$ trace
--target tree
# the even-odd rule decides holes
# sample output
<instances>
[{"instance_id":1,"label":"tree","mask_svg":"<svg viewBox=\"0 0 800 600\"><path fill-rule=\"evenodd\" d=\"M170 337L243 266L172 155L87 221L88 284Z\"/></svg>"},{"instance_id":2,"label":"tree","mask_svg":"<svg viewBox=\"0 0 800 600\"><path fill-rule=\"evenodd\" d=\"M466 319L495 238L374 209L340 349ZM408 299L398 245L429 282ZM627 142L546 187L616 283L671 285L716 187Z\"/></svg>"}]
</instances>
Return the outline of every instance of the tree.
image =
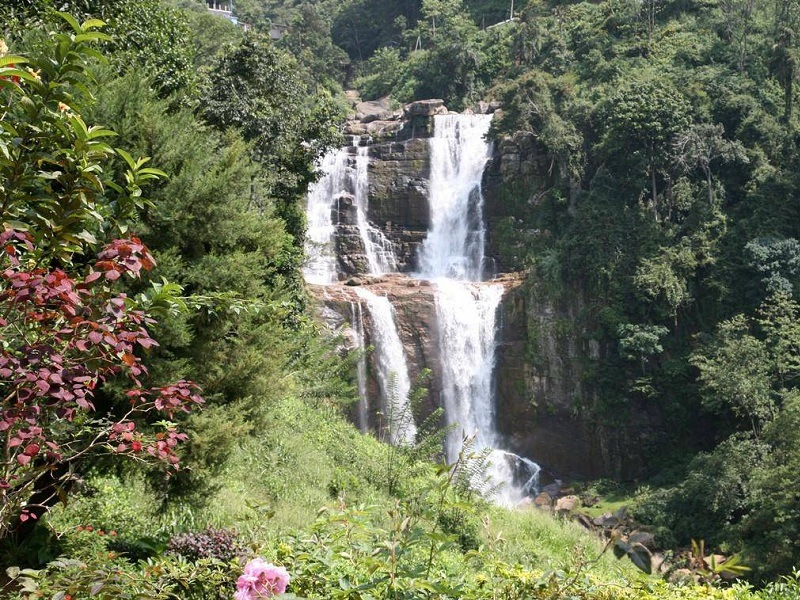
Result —
<instances>
[{"instance_id":1,"label":"tree","mask_svg":"<svg viewBox=\"0 0 800 600\"><path fill-rule=\"evenodd\" d=\"M725 37L732 43L735 49L738 69L743 72L746 66L750 49L749 43L755 26L754 19L754 13L758 4L756 0L721 0L720 5L724 18Z\"/></svg>"},{"instance_id":2,"label":"tree","mask_svg":"<svg viewBox=\"0 0 800 600\"><path fill-rule=\"evenodd\" d=\"M276 48L265 36L250 32L239 45L224 56L210 78L210 86L205 92L202 102L204 115L208 122L223 130L229 128L238 129L247 141L251 142L253 159L262 165L270 195L278 201L278 213L285 221L289 230L298 240L302 238L303 217L299 202L316 176L315 161L330 147L340 140L337 124L343 117L342 107L336 103L329 93L320 88L314 89L303 76L303 68L291 54Z\"/></svg>"},{"instance_id":3,"label":"tree","mask_svg":"<svg viewBox=\"0 0 800 600\"><path fill-rule=\"evenodd\" d=\"M19 34L50 21L55 7L83 19L99 18L105 21L104 31L105 35L100 46L107 55L114 55L114 67L121 71L133 68L151 72L155 88L166 95L192 87L195 82L193 41L184 13L169 6L160 0L68 0L57 2L50 0L25 0L20 2L12 2L10 7L0 7L0 22L7 20L11 22L8 12L12 12Z\"/></svg>"},{"instance_id":4,"label":"tree","mask_svg":"<svg viewBox=\"0 0 800 600\"><path fill-rule=\"evenodd\" d=\"M658 178L668 166L675 138L690 125L690 106L677 89L664 80L640 79L624 84L603 103L600 110L604 127L601 148L603 156L620 162L634 174L645 172L649 180L651 207L655 220L659 221Z\"/></svg>"},{"instance_id":5,"label":"tree","mask_svg":"<svg viewBox=\"0 0 800 600\"><path fill-rule=\"evenodd\" d=\"M736 141L730 141L724 137L724 127L720 124L694 124L685 131L678 134L674 142L675 156L675 162L686 172L699 167L705 175L708 192L709 205L713 206L715 201L714 186L711 166L713 161L731 162L736 161L747 163L748 159L742 144Z\"/></svg>"},{"instance_id":6,"label":"tree","mask_svg":"<svg viewBox=\"0 0 800 600\"><path fill-rule=\"evenodd\" d=\"M731 412L738 419L748 424L754 436L758 437L764 425L774 417L777 408L772 393L772 365L768 349L763 341L751 334L749 321L742 315L737 316L720 324L714 337L694 353L691 361L700 371L704 404L709 409L719 413Z\"/></svg>"},{"instance_id":7,"label":"tree","mask_svg":"<svg viewBox=\"0 0 800 600\"><path fill-rule=\"evenodd\" d=\"M461 0L424 0L422 4L421 17L415 28L407 32L406 37L416 48L418 39L420 47L409 55L410 69L416 82L415 97L420 98L443 98L449 107L458 109L475 95L478 69L483 59L483 55L479 40L480 31L470 18Z\"/></svg>"},{"instance_id":8,"label":"tree","mask_svg":"<svg viewBox=\"0 0 800 600\"><path fill-rule=\"evenodd\" d=\"M57 499L65 499L75 466L100 451L178 462L174 447L186 437L167 421L153 434L144 417L160 412L169 417L202 401L194 384L186 381L148 388L143 383L146 372L141 352L157 345L147 330L155 322L142 305L172 301L169 293L136 300L119 290L122 278L137 278L155 264L147 248L136 237L111 239L125 231L134 212L146 204L140 185L164 175L121 149L113 149L105 142L115 134L108 129L85 124L80 113L89 93L91 74L87 63L98 54L90 47L106 37L96 31L104 23L91 19L80 25L72 16L60 14L71 31L55 34L41 53L28 57L9 55L0 57L0 101L6 107L0 115L0 248L0 434L5 438L0 463L0 539L14 530L21 536ZM105 382L118 377L127 378L126 403L99 409L94 394ZM115 156L124 159L124 182L116 181L111 174Z\"/></svg>"}]
</instances>

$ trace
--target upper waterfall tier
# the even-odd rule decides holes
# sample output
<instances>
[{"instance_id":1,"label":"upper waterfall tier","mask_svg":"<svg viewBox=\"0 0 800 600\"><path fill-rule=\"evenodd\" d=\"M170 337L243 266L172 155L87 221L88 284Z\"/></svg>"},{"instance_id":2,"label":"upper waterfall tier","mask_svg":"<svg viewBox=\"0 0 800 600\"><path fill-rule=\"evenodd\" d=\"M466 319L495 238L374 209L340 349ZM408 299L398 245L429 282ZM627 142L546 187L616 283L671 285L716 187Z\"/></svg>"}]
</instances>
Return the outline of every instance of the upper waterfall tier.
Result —
<instances>
[{"instance_id":1,"label":"upper waterfall tier","mask_svg":"<svg viewBox=\"0 0 800 600\"><path fill-rule=\"evenodd\" d=\"M485 230L482 214L483 202L481 183L484 168L490 156L491 146L485 139L492 119L492 115L440 115L434 117L434 137L430 139L431 155L429 200L430 212L430 224L427 236L420 249L419 262L419 275L425 278L447 278L471 281L481 281L483 273Z\"/></svg>"},{"instance_id":2,"label":"upper waterfall tier","mask_svg":"<svg viewBox=\"0 0 800 600\"><path fill-rule=\"evenodd\" d=\"M307 211L308 225L306 239L307 262L304 271L304 278L310 283L326 285L337 282L340 277L339 263L346 258L340 255L338 247L345 230L351 230L359 240L364 259L362 270L364 274L378 275L398 271L393 242L369 221L369 147L361 144L360 138L354 138L352 147L329 152L321 161L319 168L322 174L319 180L310 187L307 200ZM356 216L348 221L341 218L348 210Z\"/></svg>"},{"instance_id":3,"label":"upper waterfall tier","mask_svg":"<svg viewBox=\"0 0 800 600\"><path fill-rule=\"evenodd\" d=\"M323 285L333 283L337 280L336 259L334 248L334 227L332 219L332 206L338 196L347 189L349 173L348 162L348 153L345 148L327 153L318 167L323 176L309 188L307 203L307 226L305 250L307 258L303 271L305 280L310 283Z\"/></svg>"}]
</instances>

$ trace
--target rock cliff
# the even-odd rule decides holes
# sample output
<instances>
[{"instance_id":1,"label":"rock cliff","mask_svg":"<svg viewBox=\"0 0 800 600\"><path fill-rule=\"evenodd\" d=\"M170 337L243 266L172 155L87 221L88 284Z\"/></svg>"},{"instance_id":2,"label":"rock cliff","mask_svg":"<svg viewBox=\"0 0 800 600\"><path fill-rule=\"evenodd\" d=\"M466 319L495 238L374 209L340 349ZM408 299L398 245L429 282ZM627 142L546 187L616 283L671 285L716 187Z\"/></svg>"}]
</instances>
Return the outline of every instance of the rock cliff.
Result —
<instances>
[{"instance_id":1,"label":"rock cliff","mask_svg":"<svg viewBox=\"0 0 800 600\"><path fill-rule=\"evenodd\" d=\"M615 437L595 427L584 408L593 402L593 392L585 383L587 373L603 348L584 329L584 301L578 288L555 299L545 293L534 272L502 274L515 266L504 260L509 250L497 232L499 223L514 223L516 198L509 202L509 194L524 194L524 201L534 203L559 181L557 169L530 132L495 140L493 156L486 168L483 179L484 215L487 226L487 256L493 259L506 291L502 304L502 328L495 375L498 430L506 439L509 449L535 460L557 477L631 476L637 469L636 459L629 459ZM430 169L429 143L434 115L448 112L440 100L428 100L393 111L387 102L359 103L346 131L369 149L368 220L393 243L401 274L416 271L418 249L429 227L428 184ZM333 215L341 277L389 298L395 308L400 338L404 346L413 382L425 368L440 374L435 305L432 284L399 274L365 278L364 248L356 227L354 199L346 194L338 198ZM328 286L310 286L323 308L320 315L333 327L351 321L352 307L359 300L352 287L341 283ZM421 409L427 414L440 404L441 383L435 376L425 384L429 391ZM368 383L371 398L377 396L378 383L370 369ZM496 110L498 106L478 106L481 112Z\"/></svg>"}]
</instances>

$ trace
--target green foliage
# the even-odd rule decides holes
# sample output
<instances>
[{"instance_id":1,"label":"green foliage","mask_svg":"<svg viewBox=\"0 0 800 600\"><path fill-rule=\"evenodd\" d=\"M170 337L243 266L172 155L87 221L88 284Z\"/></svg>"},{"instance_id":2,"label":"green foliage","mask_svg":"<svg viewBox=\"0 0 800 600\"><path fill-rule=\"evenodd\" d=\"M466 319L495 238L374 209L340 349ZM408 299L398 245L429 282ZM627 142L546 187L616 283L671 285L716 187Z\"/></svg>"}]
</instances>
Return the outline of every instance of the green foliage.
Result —
<instances>
[{"instance_id":1,"label":"green foliage","mask_svg":"<svg viewBox=\"0 0 800 600\"><path fill-rule=\"evenodd\" d=\"M88 86L92 85L91 62L100 56L93 46L107 36L97 31L104 23L93 19L81 25L70 15L61 14L71 31L54 35L51 43L44 44L28 58L10 55L0 57L0 96L8 106L0 117L0 206L5 226L29 232L39 252L64 264L70 264L72 255L97 246L99 240L124 232L137 211L149 203L142 195L141 185L164 173L144 166L147 159L133 161L125 151L116 150L109 144L116 132L99 125L86 124L82 115L92 98ZM108 171L116 156L124 157L124 182L117 183ZM18 86L15 79L24 81Z\"/></svg>"},{"instance_id":2,"label":"green foliage","mask_svg":"<svg viewBox=\"0 0 800 600\"><path fill-rule=\"evenodd\" d=\"M238 563L225 563L212 559L205 559L191 563L179 557L166 555L155 560L134 564L112 553L98 549L87 559L60 558L50 562L45 568L39 570L10 568L11 581L8 585L15 585L8 598L23 600L35 597L46 597L58 599L92 597L131 600L145 597L161 600L178 597L190 600L222 600L230 597L235 589L235 577L240 568Z\"/></svg>"},{"instance_id":3,"label":"green foliage","mask_svg":"<svg viewBox=\"0 0 800 600\"><path fill-rule=\"evenodd\" d=\"M73 15L78 19L99 18L105 22L104 53L113 56L112 62L119 72L131 69L152 73L155 87L165 94L190 89L196 80L193 70L194 47L186 20L182 12L168 6L160 0L70 0L57 3L58 9ZM21 34L28 28L36 27L51 20L56 3L48 0L26 0L18 7L0 8L0 18L4 11L10 11L9 21L18 28L14 33Z\"/></svg>"},{"instance_id":4,"label":"green foliage","mask_svg":"<svg viewBox=\"0 0 800 600\"><path fill-rule=\"evenodd\" d=\"M376 99L389 95L401 101L408 101L413 99L413 84L409 85L406 72L407 66L403 60L399 49L391 47L384 47L377 50L366 63L364 74L357 80L356 85L365 99Z\"/></svg>"},{"instance_id":5,"label":"green foliage","mask_svg":"<svg viewBox=\"0 0 800 600\"><path fill-rule=\"evenodd\" d=\"M315 179L315 161L333 144L340 140L336 122L342 117L341 106L322 88L314 89L303 76L303 69L295 58L272 45L270 41L257 34L249 33L241 44L225 53L218 66L209 76L209 84L203 95L202 103L205 120L222 130L237 129L251 145L252 156L262 167L263 183L269 196L277 200L276 209L297 241L301 238L303 218L299 204L310 182Z\"/></svg>"}]
</instances>

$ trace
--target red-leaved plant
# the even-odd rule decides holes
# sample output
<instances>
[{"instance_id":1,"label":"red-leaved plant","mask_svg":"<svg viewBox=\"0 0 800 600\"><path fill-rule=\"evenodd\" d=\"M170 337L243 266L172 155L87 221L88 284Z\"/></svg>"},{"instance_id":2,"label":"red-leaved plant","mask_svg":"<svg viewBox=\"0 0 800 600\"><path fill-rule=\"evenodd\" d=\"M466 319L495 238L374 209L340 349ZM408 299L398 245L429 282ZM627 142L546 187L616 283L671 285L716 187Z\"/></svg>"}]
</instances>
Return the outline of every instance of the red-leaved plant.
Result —
<instances>
[{"instance_id":1,"label":"red-leaved plant","mask_svg":"<svg viewBox=\"0 0 800 600\"><path fill-rule=\"evenodd\" d=\"M168 417L202 403L197 385L183 380L164 387L146 388L141 381L148 374L140 352L157 345L146 328L155 322L116 287L123 274L135 278L156 264L146 247L136 238L112 240L98 255L96 261L78 278L58 268L40 268L31 235L8 228L0 234L0 431L3 453L0 457L0 539L16 526L40 515L58 498L63 499L76 462L101 450L144 460L164 461L171 468L177 468L176 445L187 437L168 422L160 422L160 431L139 428L147 413L161 413ZM109 378L126 377L129 405L115 418L108 414L99 414L94 405L94 391Z\"/></svg>"}]
</instances>

